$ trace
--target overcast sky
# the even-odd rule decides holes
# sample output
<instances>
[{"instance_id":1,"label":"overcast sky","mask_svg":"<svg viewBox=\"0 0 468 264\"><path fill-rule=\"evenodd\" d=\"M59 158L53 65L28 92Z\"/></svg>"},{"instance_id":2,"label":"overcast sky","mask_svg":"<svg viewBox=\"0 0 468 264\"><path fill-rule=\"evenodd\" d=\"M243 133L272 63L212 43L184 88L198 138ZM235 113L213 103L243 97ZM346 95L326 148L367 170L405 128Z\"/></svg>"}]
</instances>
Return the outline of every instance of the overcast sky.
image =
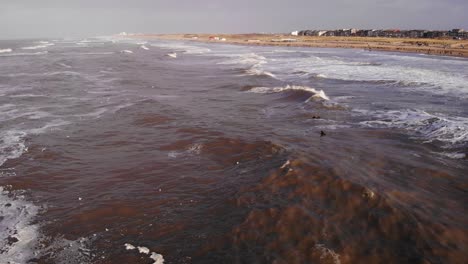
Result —
<instances>
[{"instance_id":1,"label":"overcast sky","mask_svg":"<svg viewBox=\"0 0 468 264\"><path fill-rule=\"evenodd\" d=\"M412 28L429 29L437 29L468 28L468 0L282 0L233 0L229 1L217 0L0 0L0 38L77 37L108 35L124 31L129 32L156 33L236 33L259 32L288 32L300 29L371 28L393 28L408 29Z\"/></svg>"}]
</instances>

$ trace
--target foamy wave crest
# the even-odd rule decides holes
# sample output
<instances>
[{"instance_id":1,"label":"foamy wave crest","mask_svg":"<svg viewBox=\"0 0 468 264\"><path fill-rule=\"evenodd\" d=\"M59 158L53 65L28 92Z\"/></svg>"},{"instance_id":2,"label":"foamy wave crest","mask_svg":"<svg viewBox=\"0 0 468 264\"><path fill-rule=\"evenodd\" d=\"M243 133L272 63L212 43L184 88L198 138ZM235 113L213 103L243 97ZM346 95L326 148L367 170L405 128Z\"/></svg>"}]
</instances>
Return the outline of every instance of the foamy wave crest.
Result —
<instances>
[{"instance_id":1,"label":"foamy wave crest","mask_svg":"<svg viewBox=\"0 0 468 264\"><path fill-rule=\"evenodd\" d=\"M309 57L293 60L286 60L284 66L282 64L283 71L287 71L290 66L293 72L306 72L310 74L314 77L320 77L348 81L364 81L390 83L406 86L415 89L423 89L426 91L438 94L454 93L468 95L468 86L466 85L468 78L462 70L460 73L445 71L443 67L439 69L427 69L410 66L394 65L387 65L370 62L357 62L341 60L336 58L329 58ZM465 61L465 65L460 65L460 70L467 65Z\"/></svg>"},{"instance_id":2,"label":"foamy wave crest","mask_svg":"<svg viewBox=\"0 0 468 264\"><path fill-rule=\"evenodd\" d=\"M211 49L203 47L188 45L179 44L175 43L167 44L169 43L152 43L151 46L165 49L169 49L173 51L179 52L187 54L203 54L207 53L211 51Z\"/></svg>"},{"instance_id":3,"label":"foamy wave crest","mask_svg":"<svg viewBox=\"0 0 468 264\"><path fill-rule=\"evenodd\" d=\"M400 111L379 111L372 114L378 119L376 120L360 122L364 125L374 127L387 127L404 129L413 132L415 136L422 139L426 142L433 142L437 141L443 143L445 147L449 148L462 146L468 143L468 118L460 117L449 117L435 114L431 114L421 110L402 110Z\"/></svg>"},{"instance_id":4,"label":"foamy wave crest","mask_svg":"<svg viewBox=\"0 0 468 264\"><path fill-rule=\"evenodd\" d=\"M26 53L11 53L0 55L0 57L4 57L21 56L26 56L43 55L48 54L48 51L41 51L43 52Z\"/></svg>"},{"instance_id":5,"label":"foamy wave crest","mask_svg":"<svg viewBox=\"0 0 468 264\"><path fill-rule=\"evenodd\" d=\"M188 54L202 54L207 53L211 51L209 48L198 47L194 46L188 46L183 53Z\"/></svg>"},{"instance_id":6,"label":"foamy wave crest","mask_svg":"<svg viewBox=\"0 0 468 264\"><path fill-rule=\"evenodd\" d=\"M129 50L122 50L121 53L133 54L133 51Z\"/></svg>"},{"instance_id":7,"label":"foamy wave crest","mask_svg":"<svg viewBox=\"0 0 468 264\"><path fill-rule=\"evenodd\" d=\"M145 50L149 50L149 48L144 45L142 45L139 47Z\"/></svg>"},{"instance_id":8,"label":"foamy wave crest","mask_svg":"<svg viewBox=\"0 0 468 264\"><path fill-rule=\"evenodd\" d=\"M173 52L175 53L168 53L166 56L173 58L177 58L177 53Z\"/></svg>"},{"instance_id":9,"label":"foamy wave crest","mask_svg":"<svg viewBox=\"0 0 468 264\"><path fill-rule=\"evenodd\" d=\"M266 87L255 87L249 90L248 92L259 93L277 93L291 91L304 91L312 94L311 99L315 98L320 99L326 100L330 100L330 99L325 93L323 90L317 90L313 88L305 86L302 86L288 85L285 87L272 87L274 88Z\"/></svg>"},{"instance_id":10,"label":"foamy wave crest","mask_svg":"<svg viewBox=\"0 0 468 264\"><path fill-rule=\"evenodd\" d=\"M46 43L48 44L43 44L35 46L24 47L21 49L26 50L31 50L40 49L47 48L47 47L55 45L56 44L50 43Z\"/></svg>"},{"instance_id":11,"label":"foamy wave crest","mask_svg":"<svg viewBox=\"0 0 468 264\"><path fill-rule=\"evenodd\" d=\"M263 70L258 67L254 66L253 66L247 70L246 69L246 73L249 75L258 76L268 76L274 78L276 78L276 76L272 73L268 71Z\"/></svg>"},{"instance_id":12,"label":"foamy wave crest","mask_svg":"<svg viewBox=\"0 0 468 264\"><path fill-rule=\"evenodd\" d=\"M219 64L225 64L230 65L234 64L249 65L257 65L265 64L267 63L267 59L263 56L259 55L255 53L250 53L246 54L240 54L229 56L230 57L236 57L227 61L218 63Z\"/></svg>"},{"instance_id":13,"label":"foamy wave crest","mask_svg":"<svg viewBox=\"0 0 468 264\"><path fill-rule=\"evenodd\" d=\"M8 53L12 52L12 49L8 48L9 49L0 49L0 53Z\"/></svg>"},{"instance_id":14,"label":"foamy wave crest","mask_svg":"<svg viewBox=\"0 0 468 264\"><path fill-rule=\"evenodd\" d=\"M467 154L463 153L453 152L455 153L447 152L444 152L440 153L434 153L437 154L453 159L463 159L467 157Z\"/></svg>"},{"instance_id":15,"label":"foamy wave crest","mask_svg":"<svg viewBox=\"0 0 468 264\"><path fill-rule=\"evenodd\" d=\"M0 131L0 166L2 166L7 160L19 158L22 154L28 151L28 148L26 147L25 140L26 136L30 135L34 135L41 134L48 131L53 130L57 130L59 127L69 125L70 123L69 121L65 121L61 119L56 119L46 123L40 127L29 129L23 131L15 130ZM29 115L33 119L39 119L43 117L49 116L49 114L45 112L39 112L35 113L29 113L19 114L19 116L24 115Z\"/></svg>"},{"instance_id":16,"label":"foamy wave crest","mask_svg":"<svg viewBox=\"0 0 468 264\"><path fill-rule=\"evenodd\" d=\"M6 190L5 188L0 186L0 215L1 219L0 230L0 258L2 263L28 263L34 256L34 250L37 246L37 242L39 237L39 228L37 224L33 224L34 219L38 213L40 209L39 207L26 201L19 191L14 192Z\"/></svg>"}]
</instances>

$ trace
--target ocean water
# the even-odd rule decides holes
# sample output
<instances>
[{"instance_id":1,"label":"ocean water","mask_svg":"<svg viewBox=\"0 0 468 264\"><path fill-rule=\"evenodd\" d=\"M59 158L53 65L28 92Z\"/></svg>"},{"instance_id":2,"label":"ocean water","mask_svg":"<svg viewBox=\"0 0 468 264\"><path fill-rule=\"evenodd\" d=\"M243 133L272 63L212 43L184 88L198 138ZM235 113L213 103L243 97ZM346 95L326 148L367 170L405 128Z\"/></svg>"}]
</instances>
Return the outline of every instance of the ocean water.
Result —
<instances>
[{"instance_id":1,"label":"ocean water","mask_svg":"<svg viewBox=\"0 0 468 264\"><path fill-rule=\"evenodd\" d=\"M436 56L344 49L285 48L103 37L85 39L0 41L0 263L342 263L465 263L468 258L468 59Z\"/></svg>"}]
</instances>

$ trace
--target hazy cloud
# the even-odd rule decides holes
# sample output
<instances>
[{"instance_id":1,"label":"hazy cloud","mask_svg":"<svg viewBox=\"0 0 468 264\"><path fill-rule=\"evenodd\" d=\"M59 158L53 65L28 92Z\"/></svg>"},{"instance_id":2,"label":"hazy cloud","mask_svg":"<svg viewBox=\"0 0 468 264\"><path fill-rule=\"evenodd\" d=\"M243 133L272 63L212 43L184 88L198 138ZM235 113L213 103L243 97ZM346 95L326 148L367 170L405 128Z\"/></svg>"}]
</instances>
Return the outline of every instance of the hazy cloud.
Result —
<instances>
[{"instance_id":1,"label":"hazy cloud","mask_svg":"<svg viewBox=\"0 0 468 264\"><path fill-rule=\"evenodd\" d=\"M435 29L468 28L468 1L464 0L330 0L323 1L297 0L286 1L270 0L241 0L233 1L199 0L81 0L0 0L0 38L53 37L67 37L107 35L122 31L133 32L163 33L202 32L287 32L297 29L320 28L327 29L356 27L357 28L412 28Z\"/></svg>"}]
</instances>

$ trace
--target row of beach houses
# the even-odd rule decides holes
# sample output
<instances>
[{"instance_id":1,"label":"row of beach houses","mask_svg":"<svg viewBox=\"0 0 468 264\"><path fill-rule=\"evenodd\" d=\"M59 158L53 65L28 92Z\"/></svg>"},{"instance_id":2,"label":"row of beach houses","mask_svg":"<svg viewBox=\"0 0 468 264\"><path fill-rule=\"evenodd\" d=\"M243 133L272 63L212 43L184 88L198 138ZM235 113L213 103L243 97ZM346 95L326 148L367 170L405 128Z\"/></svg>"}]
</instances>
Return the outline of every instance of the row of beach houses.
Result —
<instances>
[{"instance_id":1,"label":"row of beach houses","mask_svg":"<svg viewBox=\"0 0 468 264\"><path fill-rule=\"evenodd\" d=\"M348 37L352 36L363 37L382 37L405 38L445 38L464 39L468 39L468 31L461 29L455 29L444 31L418 30L410 30L388 29L385 30L381 29L373 29L369 30L365 29L338 29L336 30L307 30L295 31L291 33L291 35L300 36L331 36Z\"/></svg>"}]
</instances>

